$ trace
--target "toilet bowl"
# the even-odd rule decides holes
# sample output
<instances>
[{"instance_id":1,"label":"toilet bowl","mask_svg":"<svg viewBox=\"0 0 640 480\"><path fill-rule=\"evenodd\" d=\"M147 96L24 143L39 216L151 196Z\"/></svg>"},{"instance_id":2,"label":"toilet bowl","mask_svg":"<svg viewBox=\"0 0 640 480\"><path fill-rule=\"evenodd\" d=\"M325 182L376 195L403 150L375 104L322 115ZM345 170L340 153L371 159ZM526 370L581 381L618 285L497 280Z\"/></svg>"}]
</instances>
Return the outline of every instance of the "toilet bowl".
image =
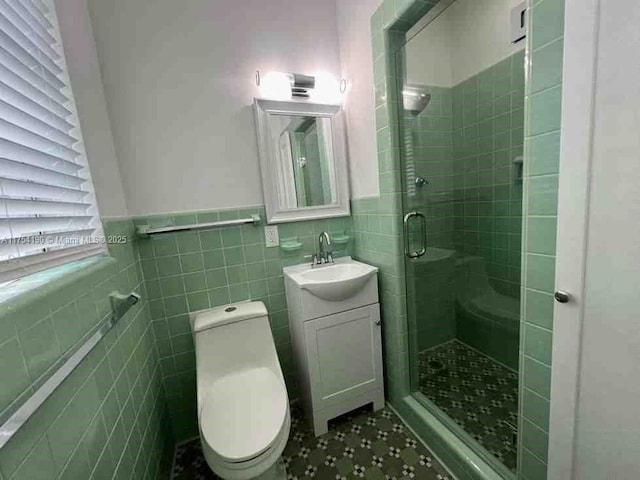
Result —
<instances>
[{"instance_id":1,"label":"toilet bowl","mask_svg":"<svg viewBox=\"0 0 640 480\"><path fill-rule=\"evenodd\" d=\"M203 454L210 468L219 476L227 480L274 479L286 478L286 474L280 458L288 440L291 422L287 391L274 344L266 308L262 302L247 302L212 309L192 314L191 321L196 353L198 421Z\"/></svg>"}]
</instances>

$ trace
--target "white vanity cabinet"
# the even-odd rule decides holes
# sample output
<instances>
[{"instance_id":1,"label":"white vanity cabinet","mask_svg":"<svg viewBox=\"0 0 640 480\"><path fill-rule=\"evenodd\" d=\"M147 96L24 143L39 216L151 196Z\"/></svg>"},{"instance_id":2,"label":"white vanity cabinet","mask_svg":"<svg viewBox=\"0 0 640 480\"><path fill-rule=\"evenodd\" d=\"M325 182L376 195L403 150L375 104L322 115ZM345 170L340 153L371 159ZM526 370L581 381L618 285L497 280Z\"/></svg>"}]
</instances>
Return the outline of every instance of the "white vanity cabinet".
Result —
<instances>
[{"instance_id":1,"label":"white vanity cabinet","mask_svg":"<svg viewBox=\"0 0 640 480\"><path fill-rule=\"evenodd\" d=\"M376 410L384 407L384 394L380 312L377 289L377 275L372 275L357 295L348 302L348 309L343 310L343 302L331 302L314 297L304 298L311 293L298 286L285 270L285 281L295 356L304 407L307 414L312 420L316 436L326 433L329 420L371 402ZM314 317L313 312L319 312L323 315ZM311 313L308 309L311 305L315 307ZM320 309L316 302L324 303Z\"/></svg>"}]
</instances>

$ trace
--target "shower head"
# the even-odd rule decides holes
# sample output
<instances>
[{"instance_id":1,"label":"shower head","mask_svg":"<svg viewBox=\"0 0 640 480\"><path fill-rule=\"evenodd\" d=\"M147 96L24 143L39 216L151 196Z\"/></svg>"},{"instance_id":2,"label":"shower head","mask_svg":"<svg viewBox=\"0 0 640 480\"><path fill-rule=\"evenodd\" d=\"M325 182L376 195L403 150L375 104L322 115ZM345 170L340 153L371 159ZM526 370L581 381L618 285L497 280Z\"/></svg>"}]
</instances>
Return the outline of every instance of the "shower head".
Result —
<instances>
[{"instance_id":1,"label":"shower head","mask_svg":"<svg viewBox=\"0 0 640 480\"><path fill-rule=\"evenodd\" d=\"M414 116L419 115L428 105L431 99L431 94L427 93L427 87L419 85L406 85L403 89L402 93L404 110Z\"/></svg>"}]
</instances>

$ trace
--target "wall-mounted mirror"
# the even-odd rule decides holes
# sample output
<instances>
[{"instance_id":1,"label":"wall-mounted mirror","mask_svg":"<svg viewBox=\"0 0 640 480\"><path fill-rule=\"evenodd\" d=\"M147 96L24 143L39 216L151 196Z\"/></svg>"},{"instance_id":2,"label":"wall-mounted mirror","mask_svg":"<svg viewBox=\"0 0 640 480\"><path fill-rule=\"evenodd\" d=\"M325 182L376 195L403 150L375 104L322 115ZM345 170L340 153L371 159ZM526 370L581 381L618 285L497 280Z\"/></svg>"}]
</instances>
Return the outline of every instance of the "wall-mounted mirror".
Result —
<instances>
[{"instance_id":1,"label":"wall-mounted mirror","mask_svg":"<svg viewBox=\"0 0 640 480\"><path fill-rule=\"evenodd\" d=\"M315 104L301 101L285 101L256 99L254 104L262 179L268 223L278 223L349 215L348 174L344 133L343 111L340 105Z\"/></svg>"}]
</instances>

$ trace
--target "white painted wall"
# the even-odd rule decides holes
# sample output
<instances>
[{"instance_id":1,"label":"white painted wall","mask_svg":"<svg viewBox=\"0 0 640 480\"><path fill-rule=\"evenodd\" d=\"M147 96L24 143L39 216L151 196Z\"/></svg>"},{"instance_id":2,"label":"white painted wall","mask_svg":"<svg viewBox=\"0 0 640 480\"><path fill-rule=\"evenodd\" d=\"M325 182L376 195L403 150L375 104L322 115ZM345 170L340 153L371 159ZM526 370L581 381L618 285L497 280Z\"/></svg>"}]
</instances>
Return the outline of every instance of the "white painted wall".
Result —
<instances>
[{"instance_id":1,"label":"white painted wall","mask_svg":"<svg viewBox=\"0 0 640 480\"><path fill-rule=\"evenodd\" d=\"M345 105L348 135L348 147L350 163L351 194L353 198L359 198L379 195L378 168L376 141L374 82L371 41L370 18L382 0L336 0L337 23L339 38L342 73L349 83L349 87Z\"/></svg>"},{"instance_id":2,"label":"white painted wall","mask_svg":"<svg viewBox=\"0 0 640 480\"><path fill-rule=\"evenodd\" d=\"M451 17L447 12L453 7L450 7L417 35L406 44L406 75L408 84L418 84L451 88L453 84L451 29Z\"/></svg>"},{"instance_id":3,"label":"white painted wall","mask_svg":"<svg viewBox=\"0 0 640 480\"><path fill-rule=\"evenodd\" d=\"M325 70L339 77L340 69L335 6L333 1L289 0L227 2L204 0L156 0L88 0L109 112L129 210L135 215L246 206L263 203L251 103L258 92L254 80L256 70L312 73Z\"/></svg>"},{"instance_id":4,"label":"white painted wall","mask_svg":"<svg viewBox=\"0 0 640 480\"><path fill-rule=\"evenodd\" d=\"M640 4L629 0L618 2L600 1L600 14L597 59L592 168L586 271L582 348L579 380L574 479L595 480L605 478L629 479L638 477L640 470L640 409L640 326L638 310L640 291L640 148L640 87L640 62L628 60L636 57L640 44Z\"/></svg>"},{"instance_id":5,"label":"white painted wall","mask_svg":"<svg viewBox=\"0 0 640 480\"><path fill-rule=\"evenodd\" d=\"M84 142L101 217L122 217L128 214L121 178L108 116L92 31L85 0L55 0L56 9L64 46L65 55L83 133Z\"/></svg>"},{"instance_id":6,"label":"white painted wall","mask_svg":"<svg viewBox=\"0 0 640 480\"><path fill-rule=\"evenodd\" d=\"M510 38L511 26L511 9L522 0L457 0L425 28L415 35L415 30L410 31L408 37L411 38L407 46L407 68L408 78L411 82L448 87L454 86L524 48L524 40L513 45Z\"/></svg>"}]
</instances>

